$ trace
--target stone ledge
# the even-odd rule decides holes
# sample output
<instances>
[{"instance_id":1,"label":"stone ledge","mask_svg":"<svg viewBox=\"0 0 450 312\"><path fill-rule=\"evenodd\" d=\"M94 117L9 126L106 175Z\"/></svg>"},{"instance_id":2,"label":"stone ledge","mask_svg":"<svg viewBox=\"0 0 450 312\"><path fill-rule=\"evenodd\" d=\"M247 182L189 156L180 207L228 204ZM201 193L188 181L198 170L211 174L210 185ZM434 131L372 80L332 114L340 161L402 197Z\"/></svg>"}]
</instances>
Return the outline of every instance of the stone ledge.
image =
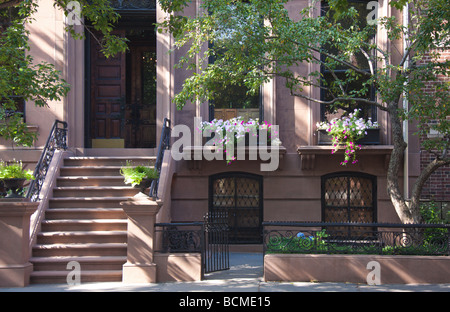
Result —
<instances>
[{"instance_id":1,"label":"stone ledge","mask_svg":"<svg viewBox=\"0 0 450 312\"><path fill-rule=\"evenodd\" d=\"M411 256L363 255L343 255L309 254L266 254L264 258L264 281L271 281L298 282L309 282L313 281L322 282L334 282L367 283L367 276L373 269L367 269L369 262L374 261L380 263L380 280L381 284L431 284L450 283L450 257L446 256Z\"/></svg>"},{"instance_id":2,"label":"stone ledge","mask_svg":"<svg viewBox=\"0 0 450 312\"><path fill-rule=\"evenodd\" d=\"M311 170L315 169L315 162L316 156L321 155L331 155L331 151L335 149L329 145L316 145L314 146L298 146L297 151L301 158L301 168L304 170ZM360 155L374 155L386 158L385 159L385 169L388 166L393 148L393 145L362 145L360 151L359 149L357 153ZM340 155L344 153L344 149L340 148L335 154Z\"/></svg>"}]
</instances>

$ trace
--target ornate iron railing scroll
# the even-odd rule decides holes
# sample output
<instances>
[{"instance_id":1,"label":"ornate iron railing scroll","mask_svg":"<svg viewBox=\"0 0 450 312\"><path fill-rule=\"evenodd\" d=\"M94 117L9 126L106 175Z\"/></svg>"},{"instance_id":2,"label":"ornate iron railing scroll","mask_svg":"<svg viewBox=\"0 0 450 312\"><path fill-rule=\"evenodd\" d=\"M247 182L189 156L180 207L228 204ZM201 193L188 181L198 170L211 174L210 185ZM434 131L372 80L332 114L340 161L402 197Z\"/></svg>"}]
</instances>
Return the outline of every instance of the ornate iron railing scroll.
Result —
<instances>
[{"instance_id":1,"label":"ornate iron railing scroll","mask_svg":"<svg viewBox=\"0 0 450 312\"><path fill-rule=\"evenodd\" d=\"M55 120L51 130L45 146L41 154L39 161L36 166L34 171L34 175L35 179L30 183L27 193L26 197L30 199L34 202L39 201L39 197L46 175L54 154L56 150L67 150L67 123L63 121Z\"/></svg>"},{"instance_id":2,"label":"ornate iron railing scroll","mask_svg":"<svg viewBox=\"0 0 450 312\"><path fill-rule=\"evenodd\" d=\"M203 250L204 228L202 222L180 222L176 223L155 223L155 233L160 236L160 244L155 247L155 251L165 253L201 253Z\"/></svg>"},{"instance_id":3,"label":"ornate iron railing scroll","mask_svg":"<svg viewBox=\"0 0 450 312\"><path fill-rule=\"evenodd\" d=\"M334 254L366 254L389 255L437 255L446 256L450 255L450 224L402 224L380 223L335 223L313 222L263 222L264 230L264 253L311 253Z\"/></svg>"}]
</instances>

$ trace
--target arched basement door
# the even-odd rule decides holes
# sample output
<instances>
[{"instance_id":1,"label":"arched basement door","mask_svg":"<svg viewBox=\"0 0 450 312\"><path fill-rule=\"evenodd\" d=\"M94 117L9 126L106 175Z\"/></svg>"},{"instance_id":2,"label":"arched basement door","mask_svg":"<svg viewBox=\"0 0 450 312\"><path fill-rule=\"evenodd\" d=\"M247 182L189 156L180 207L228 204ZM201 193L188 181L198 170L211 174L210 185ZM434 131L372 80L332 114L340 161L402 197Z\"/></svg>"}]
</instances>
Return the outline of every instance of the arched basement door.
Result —
<instances>
[{"instance_id":1,"label":"arched basement door","mask_svg":"<svg viewBox=\"0 0 450 312\"><path fill-rule=\"evenodd\" d=\"M209 212L228 212L229 238L229 243L234 244L258 244L262 243L263 197L262 199L263 189L262 176L245 173L235 172L217 174L212 176L211 175L209 183L210 187L209 194Z\"/></svg>"}]
</instances>

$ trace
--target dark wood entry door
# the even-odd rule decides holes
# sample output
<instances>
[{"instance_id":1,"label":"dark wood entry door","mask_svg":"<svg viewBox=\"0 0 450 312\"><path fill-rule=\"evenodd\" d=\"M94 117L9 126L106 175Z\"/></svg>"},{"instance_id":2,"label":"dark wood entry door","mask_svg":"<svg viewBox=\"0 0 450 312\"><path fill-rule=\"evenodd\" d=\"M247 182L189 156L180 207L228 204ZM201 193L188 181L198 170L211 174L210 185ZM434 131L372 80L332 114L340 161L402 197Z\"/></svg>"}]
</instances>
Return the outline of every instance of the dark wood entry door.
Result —
<instances>
[{"instance_id":1,"label":"dark wood entry door","mask_svg":"<svg viewBox=\"0 0 450 312\"><path fill-rule=\"evenodd\" d=\"M126 58L124 52L113 57L106 58L101 51L101 47L96 39L92 38L91 41L91 74L90 78L91 82L91 103L90 107L91 121L90 135L92 140L92 147L124 147L123 112L126 95ZM117 31L116 34L124 36L125 32Z\"/></svg>"},{"instance_id":2,"label":"dark wood entry door","mask_svg":"<svg viewBox=\"0 0 450 312\"><path fill-rule=\"evenodd\" d=\"M146 41L129 40L129 51L106 59L101 52L100 47L96 40L92 38L91 43L91 100L90 111L91 119L90 134L92 147L141 148L156 148L156 49ZM125 36L125 31L117 30L116 34Z\"/></svg>"},{"instance_id":3,"label":"dark wood entry door","mask_svg":"<svg viewBox=\"0 0 450 312\"><path fill-rule=\"evenodd\" d=\"M128 58L129 64L127 77L129 77L128 86L130 92L127 95L127 101L125 109L125 127L126 147L131 148L135 147L146 148L152 148L156 146L156 52L153 47L145 46L136 46L130 45L130 52Z\"/></svg>"}]
</instances>

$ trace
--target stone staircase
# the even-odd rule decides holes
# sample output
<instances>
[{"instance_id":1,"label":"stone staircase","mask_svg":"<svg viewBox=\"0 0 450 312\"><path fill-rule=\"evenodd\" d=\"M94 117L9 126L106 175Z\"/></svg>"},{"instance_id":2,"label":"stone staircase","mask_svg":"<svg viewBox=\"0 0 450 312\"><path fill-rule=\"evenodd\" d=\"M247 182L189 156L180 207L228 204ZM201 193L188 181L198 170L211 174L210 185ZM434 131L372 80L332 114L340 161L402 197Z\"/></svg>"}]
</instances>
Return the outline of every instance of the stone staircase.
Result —
<instances>
[{"instance_id":1,"label":"stone staircase","mask_svg":"<svg viewBox=\"0 0 450 312\"><path fill-rule=\"evenodd\" d=\"M53 283L67 283L67 276L73 268L66 265L71 261L76 261L80 264L81 272L81 282L106 282L122 280L122 265L126 262L127 246L127 218L120 205L121 202L137 194L139 190L129 185L125 185L119 171L121 166L126 164L126 160L132 160L134 164L154 165L155 157L69 157L64 160L64 164L60 169L60 174L42 224L35 244L32 249L32 256L30 260L34 267L30 282L34 284Z\"/></svg>"}]
</instances>

